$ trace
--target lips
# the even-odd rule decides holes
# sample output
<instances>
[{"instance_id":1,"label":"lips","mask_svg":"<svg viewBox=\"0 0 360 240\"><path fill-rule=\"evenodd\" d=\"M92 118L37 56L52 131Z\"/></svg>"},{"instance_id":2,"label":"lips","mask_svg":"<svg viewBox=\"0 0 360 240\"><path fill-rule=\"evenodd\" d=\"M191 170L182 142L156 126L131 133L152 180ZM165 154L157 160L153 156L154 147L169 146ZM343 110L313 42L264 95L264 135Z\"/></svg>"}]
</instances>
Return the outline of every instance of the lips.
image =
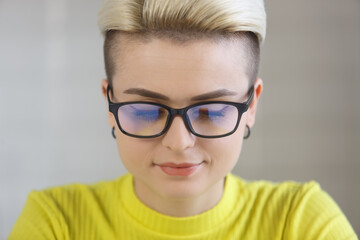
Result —
<instances>
[{"instance_id":1,"label":"lips","mask_svg":"<svg viewBox=\"0 0 360 240\"><path fill-rule=\"evenodd\" d=\"M198 164L184 163L179 164L175 163L172 163L168 162L170 163L157 164L158 167L166 174L172 176L189 176L194 173L197 169L199 169L203 162L202 162Z\"/></svg>"}]
</instances>

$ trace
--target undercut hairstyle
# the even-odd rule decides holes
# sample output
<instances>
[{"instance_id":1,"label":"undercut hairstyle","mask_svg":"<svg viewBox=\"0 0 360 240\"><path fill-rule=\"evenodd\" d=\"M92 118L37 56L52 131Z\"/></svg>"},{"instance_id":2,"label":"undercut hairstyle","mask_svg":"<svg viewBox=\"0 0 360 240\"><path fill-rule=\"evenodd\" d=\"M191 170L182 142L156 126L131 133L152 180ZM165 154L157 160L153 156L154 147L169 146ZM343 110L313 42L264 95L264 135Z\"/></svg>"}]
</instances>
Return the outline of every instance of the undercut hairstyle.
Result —
<instances>
[{"instance_id":1,"label":"undercut hairstyle","mask_svg":"<svg viewBox=\"0 0 360 240\"><path fill-rule=\"evenodd\" d=\"M260 47L264 42L266 31L266 15L263 0L104 0L98 15L98 24L101 32L104 37L104 59L106 75L109 82L109 86L112 92L113 86L113 78L116 69L121 69L121 63L114 61L120 52L126 50L126 43L122 44L124 39L135 42L136 41L144 43L149 42L154 38L170 40L173 44L185 45L195 41L204 39L212 41L216 43L239 42L245 51L246 65L246 73L251 85L255 82L258 73L260 58Z\"/></svg>"}]
</instances>

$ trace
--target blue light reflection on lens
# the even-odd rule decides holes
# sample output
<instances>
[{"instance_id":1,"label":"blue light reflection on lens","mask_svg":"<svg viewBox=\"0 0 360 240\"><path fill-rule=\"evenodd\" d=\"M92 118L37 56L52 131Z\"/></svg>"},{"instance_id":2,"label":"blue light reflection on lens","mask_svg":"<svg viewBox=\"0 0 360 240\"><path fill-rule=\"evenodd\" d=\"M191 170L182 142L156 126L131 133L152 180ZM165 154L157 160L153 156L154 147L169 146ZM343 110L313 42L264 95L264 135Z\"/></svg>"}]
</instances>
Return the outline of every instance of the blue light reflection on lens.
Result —
<instances>
[{"instance_id":1,"label":"blue light reflection on lens","mask_svg":"<svg viewBox=\"0 0 360 240\"><path fill-rule=\"evenodd\" d=\"M162 118L162 117L166 115L165 112L167 110L165 110L160 107L148 104L138 104L137 103L138 107L135 106L135 104L133 105L129 105L129 106L131 109L131 113L136 121L155 121Z\"/></svg>"},{"instance_id":2,"label":"blue light reflection on lens","mask_svg":"<svg viewBox=\"0 0 360 240\"><path fill-rule=\"evenodd\" d=\"M226 115L228 111L229 106L223 105L222 109L218 110L211 110L215 108L213 107L217 107L220 105L219 104L211 106L212 105L203 105L195 107L189 110L188 114L191 115L188 117L194 121L199 120L201 121L208 120L212 121L224 119L222 118L226 117Z\"/></svg>"}]
</instances>

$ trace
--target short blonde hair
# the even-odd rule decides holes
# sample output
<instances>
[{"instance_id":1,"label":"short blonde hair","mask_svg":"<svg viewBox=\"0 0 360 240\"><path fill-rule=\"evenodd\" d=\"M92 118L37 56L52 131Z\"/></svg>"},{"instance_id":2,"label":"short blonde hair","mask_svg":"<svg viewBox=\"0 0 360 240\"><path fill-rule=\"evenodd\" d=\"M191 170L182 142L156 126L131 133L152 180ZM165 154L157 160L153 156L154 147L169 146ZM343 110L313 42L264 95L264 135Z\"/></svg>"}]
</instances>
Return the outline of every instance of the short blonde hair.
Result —
<instances>
[{"instance_id":1,"label":"short blonde hair","mask_svg":"<svg viewBox=\"0 0 360 240\"><path fill-rule=\"evenodd\" d=\"M120 34L133 40L143 40L147 41L153 37L162 38L167 38L176 43L183 44L195 40L203 38L208 38L216 41L229 40L240 40L244 43L245 49L248 54L247 73L251 82L254 82L257 76L259 63L260 47L264 42L266 31L266 16L263 0L104 0L98 15L98 24L101 32L105 38L104 47L105 68L110 87L112 90L112 78L116 68L114 59L119 50L122 46L119 47L119 41L115 40L116 36Z\"/></svg>"},{"instance_id":2,"label":"short blonde hair","mask_svg":"<svg viewBox=\"0 0 360 240\"><path fill-rule=\"evenodd\" d=\"M266 16L263 0L104 0L98 15L98 24L101 31L104 36L108 30L118 30L135 33L144 32L151 30L165 29L184 30L190 30L204 32L228 32L249 31L255 33L260 43L264 41L266 33Z\"/></svg>"}]
</instances>

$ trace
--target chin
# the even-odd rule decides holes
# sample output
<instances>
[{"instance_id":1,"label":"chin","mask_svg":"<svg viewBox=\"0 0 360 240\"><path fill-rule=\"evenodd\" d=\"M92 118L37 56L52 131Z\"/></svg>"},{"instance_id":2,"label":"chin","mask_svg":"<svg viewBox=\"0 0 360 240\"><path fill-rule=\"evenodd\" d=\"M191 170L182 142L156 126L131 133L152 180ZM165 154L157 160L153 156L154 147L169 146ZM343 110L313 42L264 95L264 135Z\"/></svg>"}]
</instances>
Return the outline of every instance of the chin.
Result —
<instances>
[{"instance_id":1,"label":"chin","mask_svg":"<svg viewBox=\"0 0 360 240\"><path fill-rule=\"evenodd\" d=\"M160 184L157 184L156 188L159 193L164 197L169 198L182 199L195 197L199 195L203 192L204 192L206 187L198 181L194 179L188 179L184 180L179 178L180 179L162 180Z\"/></svg>"}]
</instances>

